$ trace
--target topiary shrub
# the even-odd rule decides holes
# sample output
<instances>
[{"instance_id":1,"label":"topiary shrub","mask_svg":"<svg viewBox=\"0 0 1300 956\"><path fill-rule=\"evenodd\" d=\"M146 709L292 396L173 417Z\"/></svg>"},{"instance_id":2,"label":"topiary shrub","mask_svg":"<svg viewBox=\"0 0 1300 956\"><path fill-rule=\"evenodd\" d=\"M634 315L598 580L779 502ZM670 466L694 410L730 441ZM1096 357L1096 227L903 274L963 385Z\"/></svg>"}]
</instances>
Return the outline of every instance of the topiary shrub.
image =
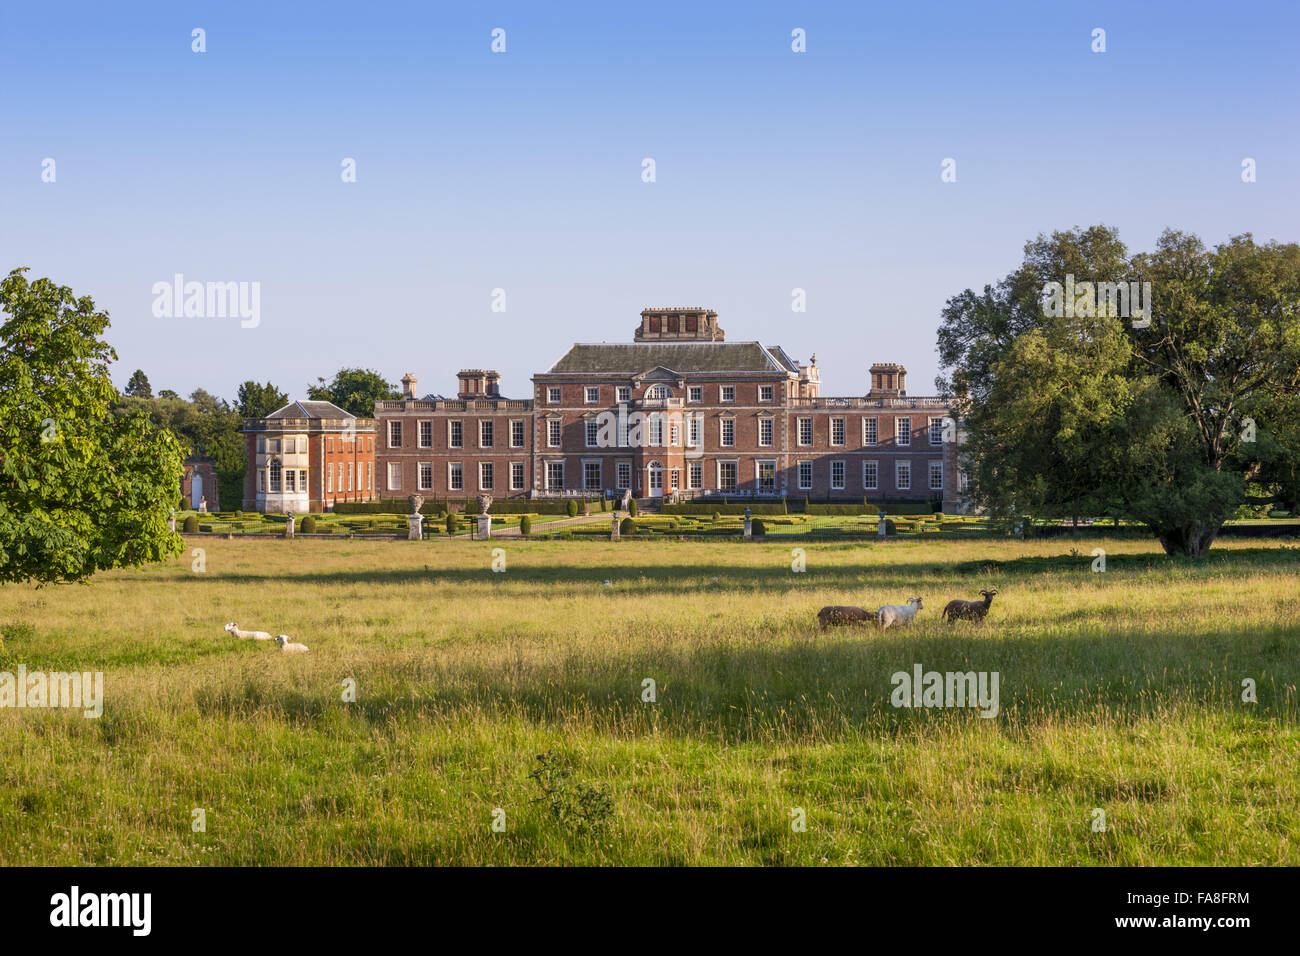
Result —
<instances>
[{"instance_id":1,"label":"topiary shrub","mask_svg":"<svg viewBox=\"0 0 1300 956\"><path fill-rule=\"evenodd\" d=\"M606 512L608 509L608 502L605 496L603 494L599 500L599 506L601 512Z\"/></svg>"},{"instance_id":2,"label":"topiary shrub","mask_svg":"<svg viewBox=\"0 0 1300 956\"><path fill-rule=\"evenodd\" d=\"M199 530L199 523L197 518L195 515L191 515L186 517L183 523L183 533L197 533Z\"/></svg>"},{"instance_id":3,"label":"topiary shrub","mask_svg":"<svg viewBox=\"0 0 1300 956\"><path fill-rule=\"evenodd\" d=\"M454 514L450 512L448 512L445 519L445 530L448 535L454 535L456 532L456 518Z\"/></svg>"},{"instance_id":4,"label":"topiary shrub","mask_svg":"<svg viewBox=\"0 0 1300 956\"><path fill-rule=\"evenodd\" d=\"M885 521L885 529L887 535L893 535L897 533L897 527L894 519L886 518Z\"/></svg>"},{"instance_id":5,"label":"topiary shrub","mask_svg":"<svg viewBox=\"0 0 1300 956\"><path fill-rule=\"evenodd\" d=\"M307 515L302 518L299 530L305 534L311 534L316 532L316 521L315 517L311 515Z\"/></svg>"},{"instance_id":6,"label":"topiary shrub","mask_svg":"<svg viewBox=\"0 0 1300 956\"><path fill-rule=\"evenodd\" d=\"M721 513L715 510L711 515L711 521L716 522L720 521L721 517Z\"/></svg>"},{"instance_id":7,"label":"topiary shrub","mask_svg":"<svg viewBox=\"0 0 1300 956\"><path fill-rule=\"evenodd\" d=\"M573 518L578 516L578 504L576 500L570 499L567 504L566 510L569 517Z\"/></svg>"},{"instance_id":8,"label":"topiary shrub","mask_svg":"<svg viewBox=\"0 0 1300 956\"><path fill-rule=\"evenodd\" d=\"M521 535L527 537L531 532L531 518L527 515L525 515L521 518L519 527Z\"/></svg>"},{"instance_id":9,"label":"topiary shrub","mask_svg":"<svg viewBox=\"0 0 1300 956\"><path fill-rule=\"evenodd\" d=\"M756 536L763 536L766 532L765 526L763 521L758 519L753 519L751 525L752 534Z\"/></svg>"},{"instance_id":10,"label":"topiary shrub","mask_svg":"<svg viewBox=\"0 0 1300 956\"><path fill-rule=\"evenodd\" d=\"M636 498L629 499L629 516L633 518L637 517L638 512Z\"/></svg>"},{"instance_id":11,"label":"topiary shrub","mask_svg":"<svg viewBox=\"0 0 1300 956\"><path fill-rule=\"evenodd\" d=\"M635 534L637 529L635 521L630 517L622 519L620 523L620 535L623 536Z\"/></svg>"}]
</instances>

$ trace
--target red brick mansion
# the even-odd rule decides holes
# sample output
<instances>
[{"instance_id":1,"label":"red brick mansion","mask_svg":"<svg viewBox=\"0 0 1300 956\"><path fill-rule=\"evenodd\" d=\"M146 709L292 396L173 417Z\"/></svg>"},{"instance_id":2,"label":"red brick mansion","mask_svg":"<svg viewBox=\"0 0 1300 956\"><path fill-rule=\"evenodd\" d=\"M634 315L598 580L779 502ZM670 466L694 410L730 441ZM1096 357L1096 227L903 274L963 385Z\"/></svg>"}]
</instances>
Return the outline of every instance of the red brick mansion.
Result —
<instances>
[{"instance_id":1,"label":"red brick mansion","mask_svg":"<svg viewBox=\"0 0 1300 956\"><path fill-rule=\"evenodd\" d=\"M411 494L456 499L488 493L498 498L620 495L628 489L638 498L728 495L731 499L781 497L854 501L941 501L944 512L963 511L954 459L956 428L946 399L907 395L905 368L896 364L874 364L865 395L822 397L816 356L805 366L778 347L751 341L727 342L716 312L700 308L644 309L631 343L575 344L546 371L535 375L530 399L503 398L496 371L461 370L456 398L417 394L415 375L404 375L402 400L376 402L373 498L402 499Z\"/></svg>"}]
</instances>

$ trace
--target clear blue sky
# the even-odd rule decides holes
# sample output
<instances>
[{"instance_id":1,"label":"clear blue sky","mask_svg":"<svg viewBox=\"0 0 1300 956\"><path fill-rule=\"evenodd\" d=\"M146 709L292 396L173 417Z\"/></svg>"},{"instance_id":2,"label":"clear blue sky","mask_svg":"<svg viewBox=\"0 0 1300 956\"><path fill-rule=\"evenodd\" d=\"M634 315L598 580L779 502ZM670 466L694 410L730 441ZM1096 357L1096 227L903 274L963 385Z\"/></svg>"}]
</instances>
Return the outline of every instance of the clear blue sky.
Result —
<instances>
[{"instance_id":1,"label":"clear blue sky","mask_svg":"<svg viewBox=\"0 0 1300 956\"><path fill-rule=\"evenodd\" d=\"M0 22L0 84L8 108L0 142L0 266L51 276L110 310L119 386L140 366L156 388L204 388L230 399L242 379L272 380L295 397L342 365L374 366L393 380L414 371L422 391L453 392L458 367L497 367L507 396L530 395L529 374L544 370L574 341L629 340L643 305L703 305L717 309L729 337L782 345L801 360L817 352L827 394L863 394L872 361L904 361L913 395L932 391L938 314L949 295L996 280L1018 265L1024 241L1041 231L1100 222L1118 226L1130 249L1148 248L1167 224L1198 233L1211 244L1249 230L1259 239L1300 240L1299 3L1198 2L640 3L104 3L9 3ZM180 272L188 279L261 282L261 326L248 330L232 319L154 318L152 285ZM807 290L808 312L791 313L791 288ZM358 182L340 182L342 158L356 158ZM943 158L957 159L957 183L939 181ZM1241 183L1242 158L1257 160L1258 182ZM494 27L507 30L507 53L489 51ZM206 29L207 53L191 53L192 28ZM1107 30L1107 53L1090 52L1093 28ZM641 183L642 158L657 161L657 183ZM807 31L807 53L790 52L793 28ZM492 289L506 289L507 312L490 312ZM56 159L57 182L40 182L44 158Z\"/></svg>"}]
</instances>

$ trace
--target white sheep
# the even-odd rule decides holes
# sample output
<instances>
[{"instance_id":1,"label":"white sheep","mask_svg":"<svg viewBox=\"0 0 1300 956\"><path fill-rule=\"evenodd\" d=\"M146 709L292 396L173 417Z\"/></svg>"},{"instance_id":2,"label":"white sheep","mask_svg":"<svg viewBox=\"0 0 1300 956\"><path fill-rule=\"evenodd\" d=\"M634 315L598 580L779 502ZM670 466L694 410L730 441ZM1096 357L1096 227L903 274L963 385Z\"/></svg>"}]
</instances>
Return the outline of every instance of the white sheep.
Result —
<instances>
[{"instance_id":1,"label":"white sheep","mask_svg":"<svg viewBox=\"0 0 1300 956\"><path fill-rule=\"evenodd\" d=\"M260 631L249 631L240 629L235 622L230 622L225 627L226 631L241 639L271 640L272 636L268 632Z\"/></svg>"},{"instance_id":2,"label":"white sheep","mask_svg":"<svg viewBox=\"0 0 1300 956\"><path fill-rule=\"evenodd\" d=\"M287 654L298 653L303 653L308 651L308 647L303 644L290 642L287 635L281 635L275 636L275 641L280 647L282 652Z\"/></svg>"},{"instance_id":3,"label":"white sheep","mask_svg":"<svg viewBox=\"0 0 1300 956\"><path fill-rule=\"evenodd\" d=\"M914 596L909 599L906 605L888 605L880 607L877 613L877 618L882 631L895 624L904 626L910 625L916 614L923 607L921 597Z\"/></svg>"}]
</instances>

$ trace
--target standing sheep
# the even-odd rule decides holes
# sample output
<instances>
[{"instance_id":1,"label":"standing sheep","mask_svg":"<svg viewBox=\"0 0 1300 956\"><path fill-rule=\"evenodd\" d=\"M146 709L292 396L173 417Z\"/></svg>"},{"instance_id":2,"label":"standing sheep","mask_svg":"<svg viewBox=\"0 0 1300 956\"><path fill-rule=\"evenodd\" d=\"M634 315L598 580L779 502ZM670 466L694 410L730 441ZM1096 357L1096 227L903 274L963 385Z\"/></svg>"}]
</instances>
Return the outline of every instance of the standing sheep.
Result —
<instances>
[{"instance_id":1,"label":"standing sheep","mask_svg":"<svg viewBox=\"0 0 1300 956\"><path fill-rule=\"evenodd\" d=\"M969 601L957 599L950 601L946 606L941 617L951 623L961 620L973 620L980 623L984 621L992 602L993 596L998 593L996 587L979 591L983 597L983 601Z\"/></svg>"},{"instance_id":2,"label":"standing sheep","mask_svg":"<svg viewBox=\"0 0 1300 956\"><path fill-rule=\"evenodd\" d=\"M918 596L912 596L905 605L890 605L882 606L877 613L877 619L882 631L895 624L905 626L910 625L917 612L923 608L922 599Z\"/></svg>"}]
</instances>

